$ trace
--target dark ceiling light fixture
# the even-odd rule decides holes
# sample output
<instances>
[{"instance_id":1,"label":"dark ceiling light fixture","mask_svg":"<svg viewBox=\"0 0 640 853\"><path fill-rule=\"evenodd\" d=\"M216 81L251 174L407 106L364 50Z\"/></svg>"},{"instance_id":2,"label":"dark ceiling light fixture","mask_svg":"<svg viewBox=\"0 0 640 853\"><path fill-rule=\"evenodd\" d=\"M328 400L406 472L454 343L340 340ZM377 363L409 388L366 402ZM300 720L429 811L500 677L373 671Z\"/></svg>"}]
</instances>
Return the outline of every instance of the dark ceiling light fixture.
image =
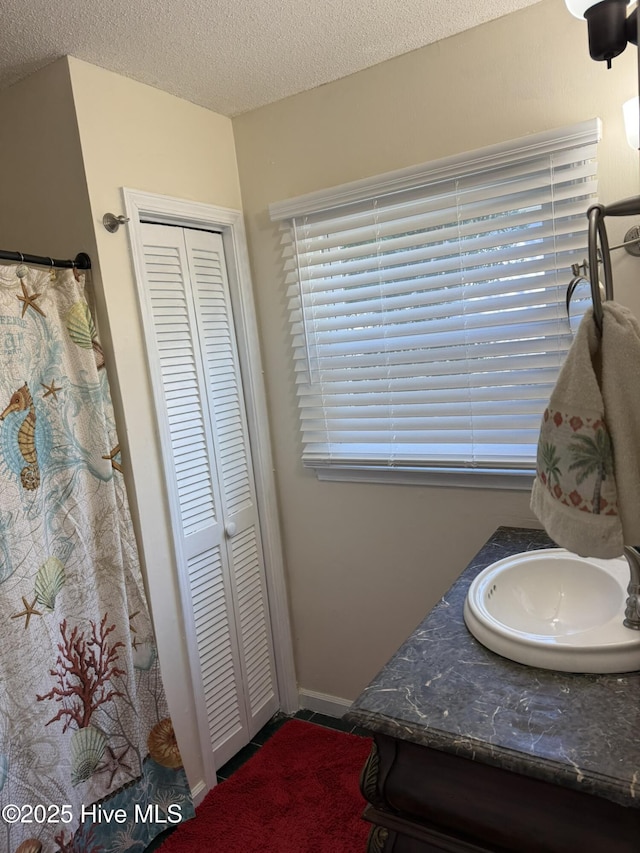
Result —
<instances>
[{"instance_id":1,"label":"dark ceiling light fixture","mask_svg":"<svg viewBox=\"0 0 640 853\"><path fill-rule=\"evenodd\" d=\"M591 58L597 61L606 61L607 68L611 68L612 59L622 53L626 47L627 43L638 44L638 13L637 6L627 17L627 8L630 0L605 0L595 3L590 0L565 0L567 8L575 17L587 19L588 27L589 50Z\"/></svg>"},{"instance_id":2,"label":"dark ceiling light fixture","mask_svg":"<svg viewBox=\"0 0 640 853\"><path fill-rule=\"evenodd\" d=\"M586 19L588 26L589 52L592 59L606 62L609 70L613 59L624 51L628 43L638 46L640 27L637 1L631 13L627 15L630 0L601 0L595 4L592 0L564 0L569 12L579 19ZM603 254L609 254L604 223L604 215L627 216L640 214L640 195L606 206L594 203L587 212L589 220L589 255L591 287L595 313L596 305L596 296L599 292L598 273L599 253L598 242L601 243ZM632 148L640 149L640 115L639 98L635 97L624 104L624 116L627 139ZM624 242L612 248L624 248L631 254L640 257L640 228L636 227L626 232ZM607 298L612 298L610 260L604 262L607 285ZM640 88L640 50L638 50L638 84ZM571 296L571 286L576 284L573 279L567 297L567 307ZM573 265L574 275L579 271L578 265Z\"/></svg>"}]
</instances>

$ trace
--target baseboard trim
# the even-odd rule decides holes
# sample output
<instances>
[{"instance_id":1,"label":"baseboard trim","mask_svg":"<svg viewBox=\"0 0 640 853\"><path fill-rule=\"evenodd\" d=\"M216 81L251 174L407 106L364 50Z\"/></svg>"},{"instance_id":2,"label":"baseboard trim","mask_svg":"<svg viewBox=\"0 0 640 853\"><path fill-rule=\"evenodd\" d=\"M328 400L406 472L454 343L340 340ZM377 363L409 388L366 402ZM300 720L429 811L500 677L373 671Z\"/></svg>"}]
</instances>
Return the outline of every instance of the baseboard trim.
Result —
<instances>
[{"instance_id":1,"label":"baseboard trim","mask_svg":"<svg viewBox=\"0 0 640 853\"><path fill-rule=\"evenodd\" d=\"M201 803L208 791L207 786L204 780L200 780L191 790L191 794L194 805L196 808Z\"/></svg>"},{"instance_id":2,"label":"baseboard trim","mask_svg":"<svg viewBox=\"0 0 640 853\"><path fill-rule=\"evenodd\" d=\"M300 708L323 714L340 719L352 705L352 701L337 697L313 691L300 689L298 693Z\"/></svg>"}]
</instances>

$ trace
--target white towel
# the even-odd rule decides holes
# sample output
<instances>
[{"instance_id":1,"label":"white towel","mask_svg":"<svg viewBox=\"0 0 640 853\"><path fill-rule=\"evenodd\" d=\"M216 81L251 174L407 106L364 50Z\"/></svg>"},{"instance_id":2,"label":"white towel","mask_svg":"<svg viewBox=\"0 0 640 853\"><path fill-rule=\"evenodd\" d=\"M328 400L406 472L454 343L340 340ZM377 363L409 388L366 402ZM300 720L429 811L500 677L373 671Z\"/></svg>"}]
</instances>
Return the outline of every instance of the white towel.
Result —
<instances>
[{"instance_id":1,"label":"white towel","mask_svg":"<svg viewBox=\"0 0 640 853\"><path fill-rule=\"evenodd\" d=\"M614 473L618 497L618 507L625 545L640 546L640 323L628 309L610 300L603 304L602 367L601 387L604 404L605 418L609 428L613 445Z\"/></svg>"},{"instance_id":2,"label":"white towel","mask_svg":"<svg viewBox=\"0 0 640 853\"><path fill-rule=\"evenodd\" d=\"M613 558L622 555L624 544L640 544L640 476L640 327L627 309L609 301L603 304L603 332L601 338L594 324L592 309L587 311L579 327L543 416L538 447L536 476L532 490L531 508L557 545L583 556Z\"/></svg>"}]
</instances>

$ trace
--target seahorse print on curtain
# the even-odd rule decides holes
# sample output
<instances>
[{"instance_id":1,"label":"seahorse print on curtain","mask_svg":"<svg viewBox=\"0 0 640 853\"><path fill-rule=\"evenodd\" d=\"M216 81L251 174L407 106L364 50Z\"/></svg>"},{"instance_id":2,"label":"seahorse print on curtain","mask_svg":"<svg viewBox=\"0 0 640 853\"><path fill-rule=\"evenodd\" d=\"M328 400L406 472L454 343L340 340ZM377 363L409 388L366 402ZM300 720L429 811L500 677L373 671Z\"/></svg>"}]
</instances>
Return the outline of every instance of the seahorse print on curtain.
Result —
<instances>
[{"instance_id":1,"label":"seahorse print on curtain","mask_svg":"<svg viewBox=\"0 0 640 853\"><path fill-rule=\"evenodd\" d=\"M122 464L102 351L84 294L84 278L67 269L51 280L48 271L24 266L18 279L15 266L0 266L0 809L12 819L0 820L0 850L15 853L117 853L143 851L154 837L175 823L193 816L193 805L167 707L122 476Z\"/></svg>"}]
</instances>

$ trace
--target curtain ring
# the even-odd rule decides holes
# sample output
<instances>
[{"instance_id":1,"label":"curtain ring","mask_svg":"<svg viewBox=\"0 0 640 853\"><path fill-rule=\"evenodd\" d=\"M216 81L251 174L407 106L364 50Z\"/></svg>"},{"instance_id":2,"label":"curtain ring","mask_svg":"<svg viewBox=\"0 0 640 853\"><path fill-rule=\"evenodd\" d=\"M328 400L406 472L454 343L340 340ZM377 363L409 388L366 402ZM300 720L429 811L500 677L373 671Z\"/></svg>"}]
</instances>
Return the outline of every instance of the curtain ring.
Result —
<instances>
[{"instance_id":1,"label":"curtain ring","mask_svg":"<svg viewBox=\"0 0 640 853\"><path fill-rule=\"evenodd\" d=\"M22 279L26 277L28 273L28 269L24 263L24 256L21 252L17 252L20 256L20 262L17 266L15 271L18 278L22 283Z\"/></svg>"},{"instance_id":2,"label":"curtain ring","mask_svg":"<svg viewBox=\"0 0 640 853\"><path fill-rule=\"evenodd\" d=\"M51 267L49 275L49 280L54 282L57 278L57 274L55 270L55 267L53 259L50 256L49 259Z\"/></svg>"}]
</instances>

